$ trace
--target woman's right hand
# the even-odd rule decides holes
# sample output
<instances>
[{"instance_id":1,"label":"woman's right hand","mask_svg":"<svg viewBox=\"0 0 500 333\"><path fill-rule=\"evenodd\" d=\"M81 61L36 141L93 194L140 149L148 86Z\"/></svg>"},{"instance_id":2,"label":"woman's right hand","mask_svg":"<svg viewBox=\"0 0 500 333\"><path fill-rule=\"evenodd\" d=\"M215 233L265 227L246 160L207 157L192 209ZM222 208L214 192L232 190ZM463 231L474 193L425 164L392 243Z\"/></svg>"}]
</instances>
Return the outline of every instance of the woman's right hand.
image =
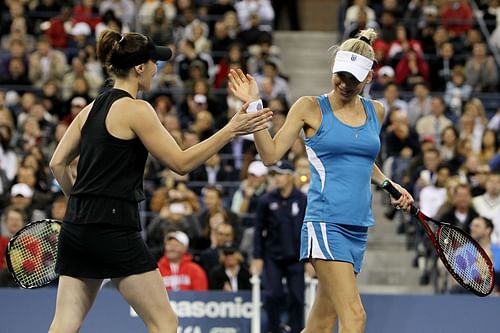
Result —
<instances>
[{"instance_id":1,"label":"woman's right hand","mask_svg":"<svg viewBox=\"0 0 500 333\"><path fill-rule=\"evenodd\" d=\"M268 128L268 123L271 121L273 113L269 108L265 108L261 110L249 113L246 112L249 104L247 101L242 107L231 119L228 124L229 128L235 135L239 135L250 134Z\"/></svg>"},{"instance_id":2,"label":"woman's right hand","mask_svg":"<svg viewBox=\"0 0 500 333\"><path fill-rule=\"evenodd\" d=\"M259 99L259 88L254 78L249 74L245 75L241 69L236 69L238 70L231 69L228 75L229 79L229 87L232 93L237 97L244 102L251 102Z\"/></svg>"}]
</instances>

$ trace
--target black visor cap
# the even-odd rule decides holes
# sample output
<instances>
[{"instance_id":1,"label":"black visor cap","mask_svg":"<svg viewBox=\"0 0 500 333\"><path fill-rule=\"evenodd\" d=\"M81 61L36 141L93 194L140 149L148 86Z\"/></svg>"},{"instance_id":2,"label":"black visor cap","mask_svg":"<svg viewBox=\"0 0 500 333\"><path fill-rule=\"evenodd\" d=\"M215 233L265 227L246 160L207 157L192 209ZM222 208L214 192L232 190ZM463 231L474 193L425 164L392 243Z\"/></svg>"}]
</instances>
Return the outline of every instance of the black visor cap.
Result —
<instances>
[{"instance_id":1,"label":"black visor cap","mask_svg":"<svg viewBox=\"0 0 500 333\"><path fill-rule=\"evenodd\" d=\"M127 55L120 57L113 57L111 63L115 67L124 69L133 67L140 64L148 62L149 60L158 61L167 61L171 59L173 55L171 48L163 46L159 46L155 44L149 37L146 47L135 53Z\"/></svg>"}]
</instances>

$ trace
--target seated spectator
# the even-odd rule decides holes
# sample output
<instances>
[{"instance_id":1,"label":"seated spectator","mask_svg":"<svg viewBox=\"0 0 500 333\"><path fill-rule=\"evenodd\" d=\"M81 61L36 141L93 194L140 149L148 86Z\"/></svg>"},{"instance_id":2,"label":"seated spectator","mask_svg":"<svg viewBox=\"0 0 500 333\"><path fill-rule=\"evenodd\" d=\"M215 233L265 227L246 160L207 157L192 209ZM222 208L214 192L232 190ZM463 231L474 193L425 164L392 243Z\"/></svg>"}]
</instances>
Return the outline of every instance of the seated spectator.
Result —
<instances>
[{"instance_id":1,"label":"seated spectator","mask_svg":"<svg viewBox=\"0 0 500 333\"><path fill-rule=\"evenodd\" d=\"M223 221L215 225L213 234L212 239L212 246L202 251L196 259L199 264L203 267L206 272L210 272L211 269L220 263L220 253L222 246L226 243L235 243L235 233L232 225L226 221Z\"/></svg>"},{"instance_id":2,"label":"seated spectator","mask_svg":"<svg viewBox=\"0 0 500 333\"><path fill-rule=\"evenodd\" d=\"M188 253L189 243L189 237L183 232L178 230L167 232L164 238L164 253L158 262L159 271L163 278L164 284L167 290L204 291L208 289L208 285L207 276L204 270L197 264L192 261L192 256Z\"/></svg>"},{"instance_id":3,"label":"seated spectator","mask_svg":"<svg viewBox=\"0 0 500 333\"><path fill-rule=\"evenodd\" d=\"M17 183L12 186L10 193L10 204L14 207L21 210L26 211L27 221L34 221L43 219L46 217L45 213L41 210L33 208L33 195L34 191L30 186L24 183Z\"/></svg>"},{"instance_id":4,"label":"seated spectator","mask_svg":"<svg viewBox=\"0 0 500 333\"><path fill-rule=\"evenodd\" d=\"M220 223L227 223L232 224L234 236L234 242L238 243L241 239L241 223L238 215L226 209L223 205L222 190L214 185L208 185L203 190L203 201L205 208L200 214L198 218L200 225L201 232L200 237L197 241L197 249L202 250L211 247L216 247L215 227Z\"/></svg>"},{"instance_id":5,"label":"seated spectator","mask_svg":"<svg viewBox=\"0 0 500 333\"><path fill-rule=\"evenodd\" d=\"M497 91L497 86L499 79L499 74L493 57L487 54L487 46L483 41L478 43L474 44L471 58L467 61L465 66L467 75L467 83L472 87L474 92L490 92Z\"/></svg>"},{"instance_id":6,"label":"seated spectator","mask_svg":"<svg viewBox=\"0 0 500 333\"><path fill-rule=\"evenodd\" d=\"M12 145L11 145L13 134L13 129L8 125L0 122L0 182L2 189L0 193L4 192L9 186L12 181L13 181L17 171L18 158Z\"/></svg>"},{"instance_id":7,"label":"seated spectator","mask_svg":"<svg viewBox=\"0 0 500 333\"><path fill-rule=\"evenodd\" d=\"M448 0L441 8L441 13L440 11L442 25L445 27L452 38L462 37L466 32L472 28L474 21L473 13L472 9L467 1L463 0Z\"/></svg>"},{"instance_id":8,"label":"seated spectator","mask_svg":"<svg viewBox=\"0 0 500 333\"><path fill-rule=\"evenodd\" d=\"M11 58L8 63L8 67L7 76L0 79L0 84L6 85L17 86L28 86L32 84L28 76L28 72L26 67L22 59L16 58Z\"/></svg>"},{"instance_id":9,"label":"seated spectator","mask_svg":"<svg viewBox=\"0 0 500 333\"><path fill-rule=\"evenodd\" d=\"M351 30L352 26L358 21L360 12L363 12L366 17L367 21L375 21L376 17L374 10L368 6L368 1L364 0L355 0L351 6L347 8L345 15L344 24L344 29L346 32Z\"/></svg>"},{"instance_id":10,"label":"seated spectator","mask_svg":"<svg viewBox=\"0 0 500 333\"><path fill-rule=\"evenodd\" d=\"M372 92L378 92L383 91L388 84L394 82L395 73L394 69L390 66L386 65L381 67L375 72L376 76L375 80L373 81L369 87L369 91Z\"/></svg>"},{"instance_id":11,"label":"seated spectator","mask_svg":"<svg viewBox=\"0 0 500 333\"><path fill-rule=\"evenodd\" d=\"M493 263L494 269L497 273L500 269L500 245L492 242L492 235L495 231L495 227L490 219L484 217L478 216L471 221L470 230L470 234L472 238L478 242L480 246L484 249L492 261ZM454 279L449 276L448 277L450 284L449 292L453 294L462 293L470 293L465 289L457 283Z\"/></svg>"},{"instance_id":12,"label":"seated spectator","mask_svg":"<svg viewBox=\"0 0 500 333\"><path fill-rule=\"evenodd\" d=\"M10 71L9 67L11 58L21 59L26 69L28 65L28 55L26 50L26 46L21 39L11 39L8 46L8 52L4 52L0 58L0 77L4 78L10 75Z\"/></svg>"},{"instance_id":13,"label":"seated spectator","mask_svg":"<svg viewBox=\"0 0 500 333\"><path fill-rule=\"evenodd\" d=\"M71 26L77 22L72 22L72 10L71 5L67 4L62 6L61 7L57 16L51 17L49 21L43 22L40 26L43 31L48 38L52 47L59 49L67 48L70 37Z\"/></svg>"},{"instance_id":14,"label":"seated spectator","mask_svg":"<svg viewBox=\"0 0 500 333\"><path fill-rule=\"evenodd\" d=\"M274 11L270 1L268 0L243 0L236 3L235 7L238 19L240 25L243 30L247 29L251 26L251 22L250 18L252 13L256 13L260 19L261 23L261 30L271 31L273 27L274 19Z\"/></svg>"},{"instance_id":15,"label":"seated spectator","mask_svg":"<svg viewBox=\"0 0 500 333\"><path fill-rule=\"evenodd\" d=\"M12 206L8 206L3 212L0 220L1 224L0 233L0 271L6 268L5 255L6 248L9 241L12 236L24 226L27 222L27 218L26 213L22 209Z\"/></svg>"},{"instance_id":16,"label":"seated spectator","mask_svg":"<svg viewBox=\"0 0 500 333\"><path fill-rule=\"evenodd\" d=\"M124 25L133 26L135 17L136 15L135 2L131 0L104 0L99 2L99 13L102 15L109 10L112 10L116 16L118 18L122 21Z\"/></svg>"},{"instance_id":17,"label":"seated spectator","mask_svg":"<svg viewBox=\"0 0 500 333\"><path fill-rule=\"evenodd\" d=\"M493 220L498 216L500 216L500 174L491 173L487 177L485 185L486 191L483 195L475 196L472 200L473 206L474 208L480 216ZM500 224L493 233L492 238L493 243L500 244Z\"/></svg>"},{"instance_id":18,"label":"seated spectator","mask_svg":"<svg viewBox=\"0 0 500 333\"><path fill-rule=\"evenodd\" d=\"M409 159L417 155L420 151L420 146L418 134L410 126L407 113L399 109L391 110L390 119L390 124L386 130L385 137L386 157L401 157Z\"/></svg>"},{"instance_id":19,"label":"seated spectator","mask_svg":"<svg viewBox=\"0 0 500 333\"><path fill-rule=\"evenodd\" d=\"M158 5L151 14L151 18L149 18L145 21L140 20L144 28L145 34L151 38L155 44L165 46L174 44L174 30L172 21L173 17L169 17L169 16L165 10L166 6L175 7L171 4L163 3L162 5ZM147 4L148 3L144 3L143 6Z\"/></svg>"},{"instance_id":20,"label":"seated spectator","mask_svg":"<svg viewBox=\"0 0 500 333\"><path fill-rule=\"evenodd\" d=\"M160 15L165 17L165 21L170 22L175 18L177 10L174 3L168 0L143 0L138 11L139 21L142 27L142 31L147 31L151 26L156 25L164 21L158 21L159 9L163 13ZM167 45L165 44L160 44L155 41L156 45ZM146 35L151 37L151 35L147 34Z\"/></svg>"},{"instance_id":21,"label":"seated spectator","mask_svg":"<svg viewBox=\"0 0 500 333\"><path fill-rule=\"evenodd\" d=\"M389 48L387 56L389 61L391 65L395 66L404 55L410 50L414 50L417 56L421 58L423 57L423 52L422 47L419 41L412 38L408 34L408 30L404 24L398 24L396 27L396 39L391 42Z\"/></svg>"},{"instance_id":22,"label":"seated spectator","mask_svg":"<svg viewBox=\"0 0 500 333\"><path fill-rule=\"evenodd\" d=\"M225 243L221 248L221 254L220 263L212 268L209 273L209 288L212 290L222 290L235 292L241 290L251 290L250 273L248 269L244 264L244 259L235 244L231 243Z\"/></svg>"},{"instance_id":23,"label":"seated spectator","mask_svg":"<svg viewBox=\"0 0 500 333\"><path fill-rule=\"evenodd\" d=\"M470 230L470 225L473 219L477 217L478 215L472 204L471 190L469 185L461 183L457 185L454 190L453 203L452 207L447 211L446 211L440 216L438 216L438 219L452 224L462 229L469 234Z\"/></svg>"},{"instance_id":24,"label":"seated spectator","mask_svg":"<svg viewBox=\"0 0 500 333\"><path fill-rule=\"evenodd\" d=\"M387 84L384 90L384 97L377 100L384 105L385 113L386 111L385 118L387 118L389 109L390 111L392 107L400 109L406 113L408 109L408 104L403 100L399 98L399 89L397 84L393 82Z\"/></svg>"},{"instance_id":25,"label":"seated spectator","mask_svg":"<svg viewBox=\"0 0 500 333\"><path fill-rule=\"evenodd\" d=\"M94 32L97 25L101 20L99 16L99 9L96 3L96 0L84 0L74 6L72 12L72 17L73 23L84 22L88 24Z\"/></svg>"},{"instance_id":26,"label":"seated spectator","mask_svg":"<svg viewBox=\"0 0 500 333\"><path fill-rule=\"evenodd\" d=\"M411 48L405 52L400 60L397 64L395 69L396 73L395 82L400 85L406 90L412 90L414 86L418 83L429 84L429 67L423 56L418 54L415 50Z\"/></svg>"},{"instance_id":27,"label":"seated spectator","mask_svg":"<svg viewBox=\"0 0 500 333\"><path fill-rule=\"evenodd\" d=\"M281 65L280 52L278 47L273 44L272 35L266 32L262 32L259 38L258 46L249 49L249 54L250 52L247 62L246 67L248 71L251 75L262 74L264 69L265 64L269 62L276 64L278 70L282 67Z\"/></svg>"},{"instance_id":28,"label":"seated spectator","mask_svg":"<svg viewBox=\"0 0 500 333\"><path fill-rule=\"evenodd\" d=\"M444 42L439 46L437 58L431 61L430 65L431 65L432 70L430 74L432 90L441 92L445 91L447 82L451 80L452 73L452 69L459 65L463 65L455 55L454 45L450 42Z\"/></svg>"},{"instance_id":29,"label":"seated spectator","mask_svg":"<svg viewBox=\"0 0 500 333\"><path fill-rule=\"evenodd\" d=\"M446 164L441 164L437 169L436 183L424 186L420 192L419 199L419 206L423 213L430 217L435 218L437 214L440 207L446 202L447 198L446 188L445 186L451 174L450 169Z\"/></svg>"},{"instance_id":30,"label":"seated spectator","mask_svg":"<svg viewBox=\"0 0 500 333\"><path fill-rule=\"evenodd\" d=\"M499 150L500 146L499 138L498 134L499 132L493 129L487 128L483 133L481 148L481 150L479 154L479 158L482 163L488 163L496 154Z\"/></svg>"},{"instance_id":31,"label":"seated spectator","mask_svg":"<svg viewBox=\"0 0 500 333\"><path fill-rule=\"evenodd\" d=\"M192 171L189 175L189 180L201 183L196 185L191 186L191 189L197 193L198 195L202 194L203 187L210 190L221 191L215 187L218 182L232 181L236 181L237 179L236 175L226 168L221 162L221 158L219 154L215 154L204 163L204 164L197 168ZM211 207L211 209L217 210L222 203L217 202L217 207ZM218 196L220 200L222 195L220 192ZM206 197L207 192L203 192ZM200 184L203 182L204 184ZM208 185L208 187L204 186Z\"/></svg>"},{"instance_id":32,"label":"seated spectator","mask_svg":"<svg viewBox=\"0 0 500 333\"><path fill-rule=\"evenodd\" d=\"M466 76L464 68L461 66L455 66L452 71L451 80L447 82L446 89L444 97L445 102L451 112L453 118L457 120L461 116L462 112L463 105L468 101L471 95L472 91L472 87L466 83Z\"/></svg>"},{"instance_id":33,"label":"seated spectator","mask_svg":"<svg viewBox=\"0 0 500 333\"><path fill-rule=\"evenodd\" d=\"M440 96L434 96L432 99L432 114L424 116L417 121L416 126L416 130L420 137L421 138L429 135L433 137L435 142L440 146L441 135L441 131L446 127L452 125L452 121L445 116L446 106L442 97Z\"/></svg>"},{"instance_id":34,"label":"seated spectator","mask_svg":"<svg viewBox=\"0 0 500 333\"><path fill-rule=\"evenodd\" d=\"M408 184L407 188L413 196L418 198L420 194L421 189L429 185L435 184L437 180L437 169L441 162L439 152L436 147L423 150L423 165L416 168L410 176L409 184Z\"/></svg>"},{"instance_id":35,"label":"seated spectator","mask_svg":"<svg viewBox=\"0 0 500 333\"><path fill-rule=\"evenodd\" d=\"M146 232L146 242L151 251L152 255L156 258L159 258L163 252L164 242L163 235L170 229L174 228L182 231L188 235L192 240L199 236L200 232L199 223L196 216L193 212L193 209L185 197L177 190L168 190L169 194L162 205L158 215L153 218L147 227ZM174 192L180 194L172 195Z\"/></svg>"},{"instance_id":36,"label":"seated spectator","mask_svg":"<svg viewBox=\"0 0 500 333\"><path fill-rule=\"evenodd\" d=\"M247 173L248 175L245 180L243 180L239 188L233 196L232 200L231 211L237 214L242 215L252 213L256 213L258 198L266 192L267 184L267 178L268 168L264 165L262 161L252 161L248 167Z\"/></svg>"},{"instance_id":37,"label":"seated spectator","mask_svg":"<svg viewBox=\"0 0 500 333\"><path fill-rule=\"evenodd\" d=\"M415 128L418 119L424 116L431 114L432 101L432 97L430 95L429 86L424 83L417 83L413 89L414 97L409 101L408 106L408 120L411 127Z\"/></svg>"},{"instance_id":38,"label":"seated spectator","mask_svg":"<svg viewBox=\"0 0 500 333\"><path fill-rule=\"evenodd\" d=\"M37 41L36 46L36 50L30 55L29 64L29 79L35 86L40 87L42 86L44 81L48 79L52 79L61 84L64 75L67 69L67 63L65 55L60 51L53 48L50 43L48 37L44 36L40 36Z\"/></svg>"},{"instance_id":39,"label":"seated spectator","mask_svg":"<svg viewBox=\"0 0 500 333\"><path fill-rule=\"evenodd\" d=\"M48 218L57 220L62 221L63 221L65 213L66 213L67 205L67 199L64 195L60 194L56 195L50 207L50 210L48 214Z\"/></svg>"},{"instance_id":40,"label":"seated spectator","mask_svg":"<svg viewBox=\"0 0 500 333\"><path fill-rule=\"evenodd\" d=\"M459 155L458 151L459 139L459 135L457 129L452 125L445 127L441 133L441 144L439 148L440 154L442 161L446 163L450 168L452 174L456 174L457 171L464 161L464 159Z\"/></svg>"},{"instance_id":41,"label":"seated spectator","mask_svg":"<svg viewBox=\"0 0 500 333\"><path fill-rule=\"evenodd\" d=\"M289 106L290 104L290 98L289 87L288 83L281 75L278 68L277 64L270 61L266 62L263 68L262 74L257 74L255 77L260 90L264 91L263 84L264 79L268 79L271 86L271 90L268 96L268 100L274 98L284 98Z\"/></svg>"}]
</instances>

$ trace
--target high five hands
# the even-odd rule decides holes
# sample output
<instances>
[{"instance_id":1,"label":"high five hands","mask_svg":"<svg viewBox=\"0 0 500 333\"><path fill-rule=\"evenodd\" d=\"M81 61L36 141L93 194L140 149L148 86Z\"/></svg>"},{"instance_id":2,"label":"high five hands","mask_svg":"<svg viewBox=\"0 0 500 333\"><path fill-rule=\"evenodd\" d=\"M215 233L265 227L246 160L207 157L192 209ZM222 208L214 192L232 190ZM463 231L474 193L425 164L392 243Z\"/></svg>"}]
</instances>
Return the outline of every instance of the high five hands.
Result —
<instances>
[{"instance_id":1,"label":"high five hands","mask_svg":"<svg viewBox=\"0 0 500 333\"><path fill-rule=\"evenodd\" d=\"M241 69L236 69L238 70L231 69L228 75L229 79L229 87L232 93L237 97L244 102L251 102L259 99L259 89L257 83L253 77L249 74L245 75Z\"/></svg>"},{"instance_id":2,"label":"high five hands","mask_svg":"<svg viewBox=\"0 0 500 333\"><path fill-rule=\"evenodd\" d=\"M234 131L235 131L237 135L253 133L267 128L268 124L272 117L272 112L268 107L261 110L250 112L246 112L251 101L259 100L259 89L254 78L247 73L247 77L240 69L236 71L232 69L228 75L230 91L237 97L245 103L240 110L231 120L228 125L235 125Z\"/></svg>"}]
</instances>

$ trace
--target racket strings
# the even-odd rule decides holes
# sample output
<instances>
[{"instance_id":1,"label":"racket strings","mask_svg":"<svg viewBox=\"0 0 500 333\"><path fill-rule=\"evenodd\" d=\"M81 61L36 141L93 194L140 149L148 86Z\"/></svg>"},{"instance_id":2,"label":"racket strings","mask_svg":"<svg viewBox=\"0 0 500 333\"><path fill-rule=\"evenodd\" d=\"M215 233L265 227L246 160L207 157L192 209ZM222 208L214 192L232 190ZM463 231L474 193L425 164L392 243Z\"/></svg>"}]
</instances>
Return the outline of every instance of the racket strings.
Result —
<instances>
[{"instance_id":1,"label":"racket strings","mask_svg":"<svg viewBox=\"0 0 500 333\"><path fill-rule=\"evenodd\" d=\"M484 254L476 246L470 239L460 232L454 229L443 226L440 231L438 240L442 251L453 270L466 285L483 294L489 294L491 290L491 286L493 282L493 278L490 267L489 258L485 258Z\"/></svg>"},{"instance_id":2,"label":"racket strings","mask_svg":"<svg viewBox=\"0 0 500 333\"><path fill-rule=\"evenodd\" d=\"M59 236L60 225L56 223L34 223L15 239L10 245L10 257L13 273L21 285L25 287L35 287L47 284L57 278L57 274L55 270L57 256L58 234Z\"/></svg>"}]
</instances>

